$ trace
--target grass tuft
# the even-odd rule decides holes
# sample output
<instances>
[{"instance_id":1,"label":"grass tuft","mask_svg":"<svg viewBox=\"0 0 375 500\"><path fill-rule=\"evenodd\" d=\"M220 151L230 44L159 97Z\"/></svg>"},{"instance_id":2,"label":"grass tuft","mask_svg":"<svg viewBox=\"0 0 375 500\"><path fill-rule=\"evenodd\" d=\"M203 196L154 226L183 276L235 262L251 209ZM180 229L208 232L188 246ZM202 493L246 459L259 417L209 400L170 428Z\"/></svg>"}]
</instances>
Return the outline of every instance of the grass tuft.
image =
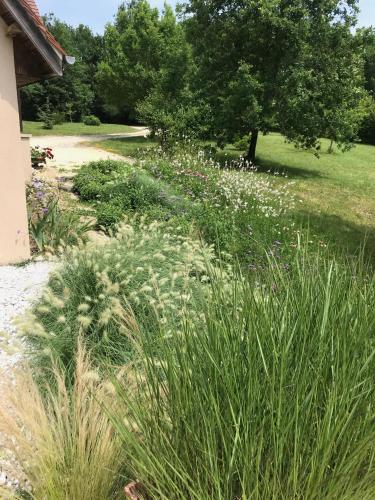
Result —
<instances>
[{"instance_id":1,"label":"grass tuft","mask_svg":"<svg viewBox=\"0 0 375 500\"><path fill-rule=\"evenodd\" d=\"M119 394L129 412L125 424L121 412L114 417L115 425L123 440L125 457L131 462L133 477L143 484L151 498L231 499L238 498L265 499L369 499L375 496L375 432L374 428L375 392L373 381L375 370L374 328L375 324L375 284L362 269L328 260L324 256L310 257L300 251L293 264L292 272L287 273L272 260L261 284L252 283L239 277L228 287L223 288L220 278L210 276L212 291L206 303L204 323L198 326L187 317L182 334L168 336L156 358L147 345L143 345L143 373L138 390L129 393L126 386L119 388Z\"/></svg>"},{"instance_id":2,"label":"grass tuft","mask_svg":"<svg viewBox=\"0 0 375 500\"><path fill-rule=\"evenodd\" d=\"M15 383L11 383L2 394L0 405L0 430L10 438L6 444L22 467L31 487L32 498L58 500L74 499L87 500L101 500L114 498L122 464L122 456L121 447L108 416L103 410L103 403L109 404L113 397L94 371L87 355L79 342L76 357L75 380L73 388L68 388L65 384L63 372L56 368L53 369L54 389L49 386L40 387L34 381L31 371L22 371L17 374Z\"/></svg>"}]
</instances>

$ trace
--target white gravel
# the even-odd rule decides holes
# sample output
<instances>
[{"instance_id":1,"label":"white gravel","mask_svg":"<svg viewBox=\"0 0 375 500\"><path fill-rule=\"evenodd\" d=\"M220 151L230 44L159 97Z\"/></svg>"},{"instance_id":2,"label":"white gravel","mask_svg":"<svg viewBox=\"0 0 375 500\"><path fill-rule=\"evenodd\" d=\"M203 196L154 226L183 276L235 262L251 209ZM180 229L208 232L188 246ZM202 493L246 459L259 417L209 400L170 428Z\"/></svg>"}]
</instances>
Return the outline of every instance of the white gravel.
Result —
<instances>
[{"instance_id":1,"label":"white gravel","mask_svg":"<svg viewBox=\"0 0 375 500\"><path fill-rule=\"evenodd\" d=\"M0 370L11 368L16 364L22 356L22 352L20 352L20 345L16 333L16 329L13 320L25 313L32 304L40 295L48 279L49 274L55 264L51 262L32 262L22 266L0 266Z\"/></svg>"},{"instance_id":2,"label":"white gravel","mask_svg":"<svg viewBox=\"0 0 375 500\"><path fill-rule=\"evenodd\" d=\"M17 330L13 321L27 311L38 298L48 280L49 274L56 265L54 262L32 262L22 266L0 266L0 398L2 383L9 383L12 379L13 368L23 357L23 344L17 336ZM13 492L19 487L28 490L29 486L27 481L15 458L4 446L4 436L0 434L0 499L7 499L14 498Z\"/></svg>"},{"instance_id":3,"label":"white gravel","mask_svg":"<svg viewBox=\"0 0 375 500\"><path fill-rule=\"evenodd\" d=\"M54 160L48 160L48 167L51 168L63 167L65 169L92 161L96 161L110 159L123 161L124 157L120 155L106 151L97 147L91 146L87 143L100 141L113 138L122 138L143 137L149 135L149 129L142 127L134 127L134 132L114 134L74 136L36 136L31 138L31 146L49 147L53 149Z\"/></svg>"}]
</instances>

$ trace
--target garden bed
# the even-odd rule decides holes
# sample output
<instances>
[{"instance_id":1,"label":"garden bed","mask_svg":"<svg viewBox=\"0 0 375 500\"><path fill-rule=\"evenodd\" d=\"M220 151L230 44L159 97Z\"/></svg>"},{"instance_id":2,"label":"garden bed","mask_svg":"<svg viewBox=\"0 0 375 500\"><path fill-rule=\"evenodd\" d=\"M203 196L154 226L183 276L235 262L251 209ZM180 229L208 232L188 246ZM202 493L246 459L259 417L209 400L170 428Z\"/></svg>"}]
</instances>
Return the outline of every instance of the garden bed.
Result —
<instances>
[{"instance_id":1,"label":"garden bed","mask_svg":"<svg viewBox=\"0 0 375 500\"><path fill-rule=\"evenodd\" d=\"M62 497L89 500L118 499L125 493L149 499L272 498L370 498L374 495L373 466L375 455L373 421L374 392L372 380L374 369L375 286L373 273L362 259L336 258L325 243L296 227L294 215L296 200L290 180L278 176L262 176L251 166L236 161L223 166L202 152L186 147L167 154L156 148L142 152L134 165L106 160L82 166L73 182L81 204L96 215L97 224L109 237L103 246L72 240L60 249L61 267L52 274L47 287L20 329L29 349L29 370L16 379L18 397L10 395L7 404L0 405L0 426L15 438L8 443L22 465L35 497L47 498L62 490Z\"/></svg>"}]
</instances>

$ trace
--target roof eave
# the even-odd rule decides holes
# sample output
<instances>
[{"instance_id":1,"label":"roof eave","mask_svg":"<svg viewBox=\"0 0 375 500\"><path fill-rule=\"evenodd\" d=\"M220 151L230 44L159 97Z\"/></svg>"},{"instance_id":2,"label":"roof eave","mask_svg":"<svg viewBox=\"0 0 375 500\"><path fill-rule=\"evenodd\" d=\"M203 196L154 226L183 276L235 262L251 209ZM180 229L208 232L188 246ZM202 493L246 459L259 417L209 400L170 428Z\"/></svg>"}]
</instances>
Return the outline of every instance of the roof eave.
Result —
<instances>
[{"instance_id":1,"label":"roof eave","mask_svg":"<svg viewBox=\"0 0 375 500\"><path fill-rule=\"evenodd\" d=\"M22 30L51 69L51 76L63 76L63 71L64 55L57 52L43 35L28 12L24 8L17 0L2 0L2 1Z\"/></svg>"}]
</instances>

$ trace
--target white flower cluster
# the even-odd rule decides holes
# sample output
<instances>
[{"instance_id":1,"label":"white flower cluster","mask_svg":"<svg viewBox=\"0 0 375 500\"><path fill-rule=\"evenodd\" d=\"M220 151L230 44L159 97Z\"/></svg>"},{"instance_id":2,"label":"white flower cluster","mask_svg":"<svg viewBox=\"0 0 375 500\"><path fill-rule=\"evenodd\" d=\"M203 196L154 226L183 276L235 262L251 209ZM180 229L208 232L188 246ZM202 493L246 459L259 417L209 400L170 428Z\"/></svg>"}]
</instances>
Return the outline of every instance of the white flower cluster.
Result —
<instances>
[{"instance_id":1,"label":"white flower cluster","mask_svg":"<svg viewBox=\"0 0 375 500\"><path fill-rule=\"evenodd\" d=\"M167 164L172 165L175 173L173 175L176 179L190 176L200 178L206 186L199 194L201 200L217 207L224 207L236 211L251 209L257 210L266 217L276 218L294 208L297 200L290 189L294 183L287 180L286 176L276 173L267 172L267 175L258 172L252 164L246 164L243 159L226 161L224 167L204 151L198 151L181 149L171 158L160 152L152 158L146 156L141 163L143 167L149 170L154 174L163 176L163 167ZM192 197L195 193L190 193Z\"/></svg>"},{"instance_id":2,"label":"white flower cluster","mask_svg":"<svg viewBox=\"0 0 375 500\"><path fill-rule=\"evenodd\" d=\"M216 199L211 201L219 205L223 205L223 201L226 207L237 211L251 208L260 210L267 217L277 217L293 209L295 204L295 197L290 193L291 182L276 183L274 178L261 176L253 170L249 171L241 171L223 170L217 181L217 192Z\"/></svg>"}]
</instances>

